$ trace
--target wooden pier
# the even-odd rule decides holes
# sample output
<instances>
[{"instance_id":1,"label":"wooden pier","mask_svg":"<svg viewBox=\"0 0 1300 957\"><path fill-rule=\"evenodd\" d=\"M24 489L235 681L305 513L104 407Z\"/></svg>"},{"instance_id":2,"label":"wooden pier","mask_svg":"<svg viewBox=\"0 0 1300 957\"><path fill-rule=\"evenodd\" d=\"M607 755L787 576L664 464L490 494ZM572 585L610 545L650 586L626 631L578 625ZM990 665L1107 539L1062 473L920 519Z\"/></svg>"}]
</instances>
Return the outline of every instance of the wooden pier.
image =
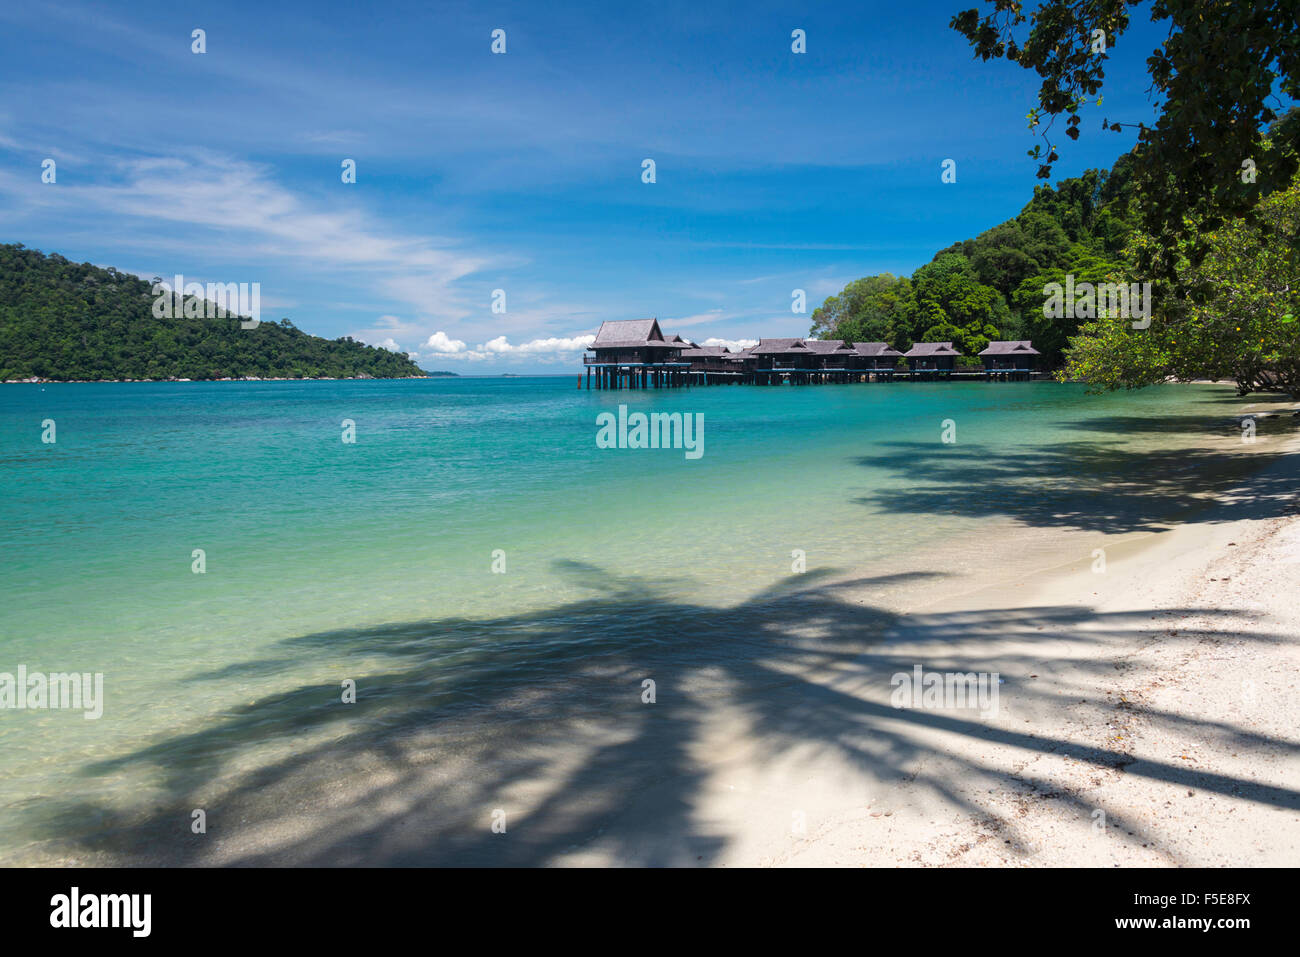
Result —
<instances>
[{"instance_id":1,"label":"wooden pier","mask_svg":"<svg viewBox=\"0 0 1300 957\"><path fill-rule=\"evenodd\" d=\"M960 355L951 342L916 344L904 354L883 343L847 343L841 340L789 339L761 339L754 345L735 353L721 346L701 347L676 336L666 340L655 319L604 322L584 359L586 389L651 389L730 384L773 385L812 385L904 381L1031 381L1047 377L1033 367L1038 353L1029 342L992 342L981 354L984 370L958 370L955 361Z\"/></svg>"},{"instance_id":2,"label":"wooden pier","mask_svg":"<svg viewBox=\"0 0 1300 957\"><path fill-rule=\"evenodd\" d=\"M587 389L613 389L676 388L693 384L688 380L692 374L691 363L673 362L658 363L610 362L599 362L585 356Z\"/></svg>"}]
</instances>

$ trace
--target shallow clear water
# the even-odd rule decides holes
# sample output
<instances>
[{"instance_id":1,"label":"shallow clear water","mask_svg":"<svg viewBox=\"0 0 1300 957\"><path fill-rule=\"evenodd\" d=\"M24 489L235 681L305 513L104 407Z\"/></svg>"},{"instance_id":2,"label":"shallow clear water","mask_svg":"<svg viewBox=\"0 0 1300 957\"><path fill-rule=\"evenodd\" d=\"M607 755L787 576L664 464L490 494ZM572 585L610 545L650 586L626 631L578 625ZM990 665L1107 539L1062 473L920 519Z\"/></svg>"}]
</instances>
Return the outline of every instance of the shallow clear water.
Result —
<instances>
[{"instance_id":1,"label":"shallow clear water","mask_svg":"<svg viewBox=\"0 0 1300 957\"><path fill-rule=\"evenodd\" d=\"M491 689L464 682L502 652L527 645L530 659L583 661L584 644L615 627L652 641L691 629L664 607L733 608L792 579L792 550L804 551L809 574L883 570L925 549L965 565L1009 566L1026 555L1009 544L1015 527L1038 530L1040 544L1057 528L1136 531L1189 504L1159 490L1186 463L1167 453L1232 410L1228 390L1201 386L1090 398L1078 387L1044 383L919 383L601 393L578 390L572 377L399 381L7 385L0 389L0 670L104 672L106 705L99 722L68 712L0 711L0 859L37 839L42 809L65 814L79 796L124 808L148 800L162 767L220 760L226 773L253 759L247 722L238 736L204 735L241 708L313 685L327 701L349 675L381 697L394 660L418 657L433 700L471 709L481 699L486 722L501 708ZM619 406L703 414L704 455L694 462L678 450L598 449L596 416ZM1136 481L1128 512L1114 514L1088 497L1098 486ZM153 748L148 767L114 758ZM45 419L56 422L57 443L40 441ZM617 622L592 610L618 599ZM206 573L192 572L194 549L205 551ZM356 443L342 442L344 419L355 422ZM1133 469L1144 462L1159 469L1138 482ZM491 570L496 549L505 552L505 574ZM941 442L948 419L956 425L956 444ZM292 742L267 740L258 747L292 749Z\"/></svg>"}]
</instances>

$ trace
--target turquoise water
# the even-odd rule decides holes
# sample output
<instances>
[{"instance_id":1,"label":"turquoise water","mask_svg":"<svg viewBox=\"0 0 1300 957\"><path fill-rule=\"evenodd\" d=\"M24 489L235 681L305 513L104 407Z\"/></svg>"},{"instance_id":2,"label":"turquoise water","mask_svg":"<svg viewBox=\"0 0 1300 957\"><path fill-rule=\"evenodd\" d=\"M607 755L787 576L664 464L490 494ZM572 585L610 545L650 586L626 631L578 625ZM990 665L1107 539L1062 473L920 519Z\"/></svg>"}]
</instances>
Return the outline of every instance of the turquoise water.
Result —
<instances>
[{"instance_id":1,"label":"turquoise water","mask_svg":"<svg viewBox=\"0 0 1300 957\"><path fill-rule=\"evenodd\" d=\"M537 640L525 623L560 608L572 626L546 630L556 656L579 660L593 629L611 627L586 605L619 596L631 620L641 613L633 596L644 594L644 634L681 630L682 622L656 620L656 600L725 609L792 580L792 550L803 550L810 574L881 568L929 549L969 563L1013 562L995 543L1015 528L1131 531L1151 522L1157 497L1140 498L1132 515L1112 515L1086 506L1090 470L1099 483L1132 477L1122 470L1175 448L1231 410L1226 389L1196 387L1100 397L1051 383L889 384L600 393L578 390L572 377L328 382L29 384L0 387L0 542L5 558L0 590L0 670L104 672L106 705L99 722L66 712L0 712L5 781L0 800L0 859L18 856L82 799L125 812L165 791L167 767L198 760L187 748L205 748L203 760L233 774L294 743L194 735L271 696L318 683L326 700L348 675L379 695L395 655L419 654L436 682L474 672L498 648ZM636 410L703 414L704 455L692 462L679 450L598 449L596 416L621 404ZM374 642L313 643L314 634L370 632ZM114 759L152 748L165 756L142 764ZM46 419L56 422L57 442L40 441ZM941 442L945 419L956 424L956 444ZM344 419L355 422L355 443L342 441ZM505 574L493 573L494 550L504 551ZM207 556L203 575L192 570L196 548ZM94 819L62 824L94 829Z\"/></svg>"}]
</instances>

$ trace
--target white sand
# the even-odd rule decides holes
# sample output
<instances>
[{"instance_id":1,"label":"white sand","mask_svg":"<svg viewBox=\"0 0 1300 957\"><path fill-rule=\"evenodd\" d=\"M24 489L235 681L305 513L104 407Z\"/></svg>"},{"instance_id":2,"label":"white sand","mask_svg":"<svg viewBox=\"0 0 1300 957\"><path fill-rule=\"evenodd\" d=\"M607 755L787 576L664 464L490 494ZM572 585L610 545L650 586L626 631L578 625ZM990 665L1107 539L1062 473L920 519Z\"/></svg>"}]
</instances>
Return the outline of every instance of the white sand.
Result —
<instances>
[{"instance_id":1,"label":"white sand","mask_svg":"<svg viewBox=\"0 0 1300 957\"><path fill-rule=\"evenodd\" d=\"M1294 866L1300 858L1300 516L1200 522L1108 547L1105 573L1093 572L1091 556L1075 565L951 599L911 614L890 633L889 647L899 661L913 659L936 671L1001 671L1000 712L986 721L972 711L897 712L894 721L876 720L894 735L889 751L905 756L899 780L820 756L807 766L736 778L718 789L719 823L749 814L764 822L728 848L716 863L810 866L954 865L959 866ZM879 682L857 682L857 693L888 706ZM1298 455L1290 455L1273 466L1296 477ZM806 837L791 833L796 810L805 812ZM721 792L739 785L751 800L729 799ZM1249 501L1234 507L1250 516Z\"/></svg>"}]
</instances>

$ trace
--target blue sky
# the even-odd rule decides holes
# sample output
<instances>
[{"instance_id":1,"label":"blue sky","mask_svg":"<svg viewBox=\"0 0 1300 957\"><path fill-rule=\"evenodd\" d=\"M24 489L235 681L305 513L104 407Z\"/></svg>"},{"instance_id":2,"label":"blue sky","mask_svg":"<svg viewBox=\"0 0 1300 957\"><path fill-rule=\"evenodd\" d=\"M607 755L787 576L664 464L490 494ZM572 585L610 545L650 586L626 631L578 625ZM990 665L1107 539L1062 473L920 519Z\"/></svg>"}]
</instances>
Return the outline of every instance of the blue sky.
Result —
<instances>
[{"instance_id":1,"label":"blue sky","mask_svg":"<svg viewBox=\"0 0 1300 957\"><path fill-rule=\"evenodd\" d=\"M728 3L581 4L573 3L77 3L6 3L0 14L0 239L136 273L217 282L260 282L263 320L286 316L314 335L354 337L416 353L422 367L466 373L578 372L582 346L603 320L658 316L664 329L701 341L806 334L812 308L854 278L883 271L908 274L942 248L1018 213L1037 183L1024 116L1036 99L1035 76L1010 64L979 62L947 21L978 0L806 4ZM1065 146L1058 178L1109 164L1134 141L1100 129L1103 116L1130 122L1152 117L1143 61L1162 39L1138 10L1130 33L1111 46L1104 106L1086 111L1082 140ZM807 291L807 314L791 312L793 289ZM506 54L491 54L491 32L506 30ZM341 162L357 163L357 183L341 183ZM957 162L957 183L941 183L941 163ZM57 183L40 182L45 158L57 163ZM206 31L206 54L190 52L195 28ZM806 31L807 53L790 51L795 28ZM656 183L641 182L645 158L656 163ZM505 290L505 313L491 310L495 289Z\"/></svg>"}]
</instances>

